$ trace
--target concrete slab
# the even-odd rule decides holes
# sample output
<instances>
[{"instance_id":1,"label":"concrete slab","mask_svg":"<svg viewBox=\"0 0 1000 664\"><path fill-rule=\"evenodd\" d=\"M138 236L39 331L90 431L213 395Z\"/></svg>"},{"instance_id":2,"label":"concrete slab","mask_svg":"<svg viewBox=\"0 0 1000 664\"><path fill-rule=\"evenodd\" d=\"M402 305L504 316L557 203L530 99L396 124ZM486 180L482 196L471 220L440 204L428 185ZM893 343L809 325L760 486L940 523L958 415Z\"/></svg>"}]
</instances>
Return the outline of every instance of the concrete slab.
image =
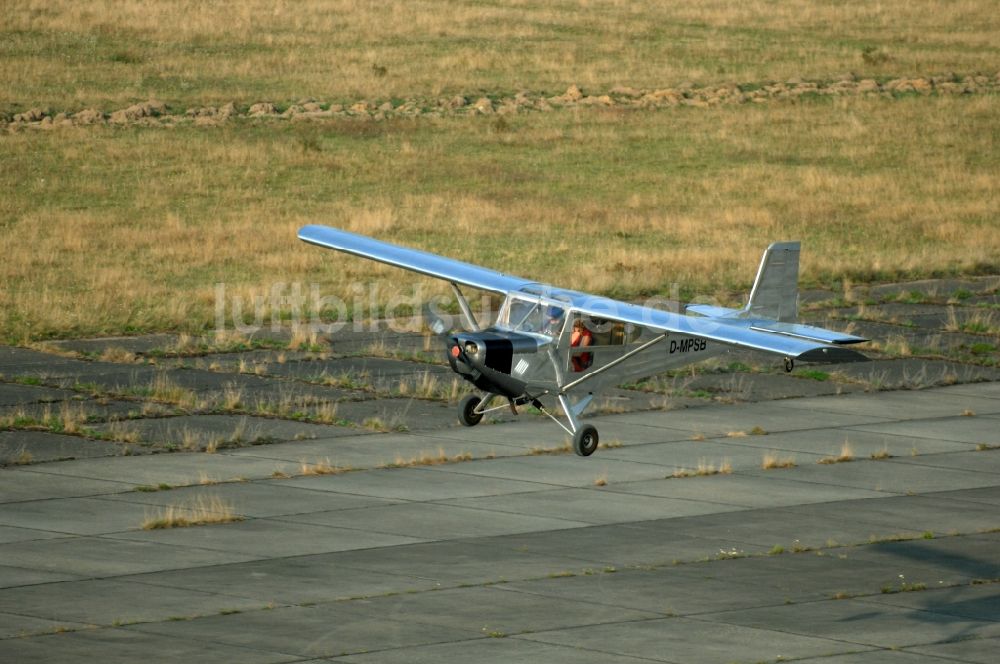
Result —
<instances>
[{"instance_id":1,"label":"concrete slab","mask_svg":"<svg viewBox=\"0 0 1000 664\"><path fill-rule=\"evenodd\" d=\"M487 509L485 506L479 507L425 503L409 503L384 506L303 514L283 518L289 522L355 529L363 529L406 536L422 540L438 540L544 531L551 531L588 525L569 514L559 518Z\"/></svg>"},{"instance_id":2,"label":"concrete slab","mask_svg":"<svg viewBox=\"0 0 1000 664\"><path fill-rule=\"evenodd\" d=\"M91 480L111 480L117 478L127 478L132 481L126 485L117 483L103 492L108 493L129 490L141 485L157 485L165 483L173 486L199 484L205 481L227 481L251 478L271 478L275 472L295 473L300 469L300 463L295 463L243 457L224 454L189 453L78 460L55 464L48 464L39 467L38 475L83 478Z\"/></svg>"},{"instance_id":3,"label":"concrete slab","mask_svg":"<svg viewBox=\"0 0 1000 664\"><path fill-rule=\"evenodd\" d=\"M916 647L906 651L933 657L978 664L993 664L996 659L996 655L1000 650L1000 639L992 638L981 638L977 639L968 639L938 644Z\"/></svg>"},{"instance_id":4,"label":"concrete slab","mask_svg":"<svg viewBox=\"0 0 1000 664\"><path fill-rule=\"evenodd\" d=\"M841 463L828 465L804 464L793 469L745 470L746 475L762 477L784 473L796 480L852 487L898 494L933 492L965 488L975 488L997 485L996 478L983 473L937 468L930 468L889 459L885 461Z\"/></svg>"},{"instance_id":5,"label":"concrete slab","mask_svg":"<svg viewBox=\"0 0 1000 664\"><path fill-rule=\"evenodd\" d=\"M129 663L148 660L153 652L157 662L184 664L194 661L214 661L245 662L249 664L270 664L293 661L287 653L274 652L255 647L250 648L203 640L187 640L133 631L123 628L83 629L79 631L41 636L29 639L11 639L0 643L0 651L13 662L43 662L57 664L85 661L100 661L108 664Z\"/></svg>"},{"instance_id":6,"label":"concrete slab","mask_svg":"<svg viewBox=\"0 0 1000 664\"><path fill-rule=\"evenodd\" d=\"M995 622L1000 614L1000 587L995 583L942 588L929 587L927 591L900 592L869 597L866 601L876 604L910 609L914 611L933 613L960 619Z\"/></svg>"},{"instance_id":7,"label":"concrete slab","mask_svg":"<svg viewBox=\"0 0 1000 664\"><path fill-rule=\"evenodd\" d=\"M979 383L958 385L940 388L940 392L949 395L962 395L977 398L987 398L1000 400L1000 382L981 382Z\"/></svg>"},{"instance_id":8,"label":"concrete slab","mask_svg":"<svg viewBox=\"0 0 1000 664\"><path fill-rule=\"evenodd\" d=\"M447 589L421 596L403 595L376 598L370 601L367 608L378 614L391 618L407 619L415 622L463 630L470 635L506 635L612 622L635 621L662 617L662 614L619 607L614 607L592 602L542 596L508 591L502 583L495 586Z\"/></svg>"},{"instance_id":9,"label":"concrete slab","mask_svg":"<svg viewBox=\"0 0 1000 664\"><path fill-rule=\"evenodd\" d=\"M216 616L181 622L162 622L126 628L139 633L161 635L180 642L207 642L280 652L301 657L333 657L357 652L376 651L467 639L479 636L475 632L417 622L406 616L376 616L361 602L348 604L320 605L312 607L295 607Z\"/></svg>"},{"instance_id":10,"label":"concrete slab","mask_svg":"<svg viewBox=\"0 0 1000 664\"><path fill-rule=\"evenodd\" d=\"M15 406L23 404L50 403L71 399L77 394L71 391L42 386L0 382L0 406Z\"/></svg>"},{"instance_id":11,"label":"concrete slab","mask_svg":"<svg viewBox=\"0 0 1000 664\"><path fill-rule=\"evenodd\" d=\"M241 552L222 552L191 547L183 548L149 542L109 539L97 537L70 537L50 540L37 540L0 545L0 557L6 565L32 570L65 573L80 577L107 577L119 575L241 562L260 558L254 555Z\"/></svg>"},{"instance_id":12,"label":"concrete slab","mask_svg":"<svg viewBox=\"0 0 1000 664\"><path fill-rule=\"evenodd\" d=\"M663 520L652 522L640 522L634 525L616 524L573 529L554 533L534 533L482 540L506 554L525 552L543 556L564 556L572 559L574 564L549 572L583 572L597 569L672 565L677 563L766 553L774 543L770 542L765 546L737 542L713 535L702 537L687 534L683 528L683 520ZM690 521L698 521L705 517L695 517Z\"/></svg>"},{"instance_id":13,"label":"concrete slab","mask_svg":"<svg viewBox=\"0 0 1000 664\"><path fill-rule=\"evenodd\" d=\"M724 624L771 630L805 636L822 636L848 645L890 648L899 648L943 642L966 638L994 638L1000 634L1000 622L918 611L860 600L848 599L834 602L810 603L726 612L705 616L704 620ZM864 623L864 629L857 629L860 622ZM925 592L948 592L941 590Z\"/></svg>"},{"instance_id":14,"label":"concrete slab","mask_svg":"<svg viewBox=\"0 0 1000 664\"><path fill-rule=\"evenodd\" d=\"M279 481L286 485L322 491L329 491L393 499L425 501L464 497L500 495L539 490L539 484L533 482L467 475L445 472L440 473L428 468L404 468L379 470L363 473L348 473L336 476L300 477ZM468 465L476 462L468 462L460 465Z\"/></svg>"},{"instance_id":15,"label":"concrete slab","mask_svg":"<svg viewBox=\"0 0 1000 664\"><path fill-rule=\"evenodd\" d=\"M66 497L78 497L99 495L132 489L132 484L115 481L114 473L108 480L95 479L70 475L55 475L49 472L41 472L37 469L54 470L57 464L47 464L43 466L0 469L0 503L11 503L21 501Z\"/></svg>"},{"instance_id":16,"label":"concrete slab","mask_svg":"<svg viewBox=\"0 0 1000 664\"><path fill-rule=\"evenodd\" d=\"M81 623L48 620L12 613L0 612L0 653L6 650L4 640L19 639L35 634L52 633L59 631L89 628L89 626ZM23 660L10 660L14 662Z\"/></svg>"},{"instance_id":17,"label":"concrete slab","mask_svg":"<svg viewBox=\"0 0 1000 664\"><path fill-rule=\"evenodd\" d=\"M601 570L564 577L515 582L504 585L506 589L531 595L569 599L601 606L626 608L658 613L664 616L691 616L718 611L783 604L791 598L800 600L811 598L801 589L788 593L763 588L761 583L744 586L724 572L720 578L712 575L717 562L677 565L654 570L631 570L606 573ZM825 568L809 570L816 572L826 572L830 565L827 561Z\"/></svg>"},{"instance_id":18,"label":"concrete slab","mask_svg":"<svg viewBox=\"0 0 1000 664\"><path fill-rule=\"evenodd\" d=\"M129 446L108 441L87 439L79 436L63 435L40 431L2 431L0 435L0 465L21 461L28 457L31 463L82 458L113 456L125 453Z\"/></svg>"},{"instance_id":19,"label":"concrete slab","mask_svg":"<svg viewBox=\"0 0 1000 664\"><path fill-rule=\"evenodd\" d=\"M269 519L257 519L210 527L170 529L119 533L111 537L117 540L152 543L202 551L218 551L246 555L250 558L276 557L395 546L423 541L427 539L381 533L373 531L299 524Z\"/></svg>"},{"instance_id":20,"label":"concrete slab","mask_svg":"<svg viewBox=\"0 0 1000 664\"><path fill-rule=\"evenodd\" d=\"M442 586L437 579L408 575L409 569L405 563L386 571L375 571L343 565L341 554L320 554L268 559L241 563L151 573L127 577L131 580L149 585L153 594L161 586L202 590L207 589L229 596L249 598L265 603L310 605L315 603L375 597L381 595L418 592L437 589Z\"/></svg>"},{"instance_id":21,"label":"concrete slab","mask_svg":"<svg viewBox=\"0 0 1000 664\"><path fill-rule=\"evenodd\" d=\"M172 587L151 587L128 580L103 579L52 583L8 589L0 597L0 611L63 623L77 623L106 626L185 619L223 612L264 609L266 604L258 600L198 590Z\"/></svg>"},{"instance_id":22,"label":"concrete slab","mask_svg":"<svg viewBox=\"0 0 1000 664\"><path fill-rule=\"evenodd\" d=\"M942 586L967 585L973 583L1000 578L1000 561L995 554L1000 541L1000 534L993 532L984 534L972 534L955 537L936 537L930 541L922 538L906 541L889 541L836 553L845 555L858 567L884 567L897 573L885 581L898 591L903 580L909 583L924 583L930 589L936 589ZM905 579L899 579L899 574L904 574ZM867 594L874 594L873 589Z\"/></svg>"},{"instance_id":23,"label":"concrete slab","mask_svg":"<svg viewBox=\"0 0 1000 664\"><path fill-rule=\"evenodd\" d=\"M583 487L594 486L595 480L603 479L609 482L630 481L664 477L664 467L626 461L620 461L597 455L582 459L571 453L553 456L524 456L441 466L429 467L427 472L444 473L477 477L509 478L543 485Z\"/></svg>"},{"instance_id":24,"label":"concrete slab","mask_svg":"<svg viewBox=\"0 0 1000 664\"><path fill-rule=\"evenodd\" d=\"M454 426L457 420L455 408L443 402L412 398L374 398L362 401L351 400L337 402L337 416L378 430L395 431L414 429L435 429Z\"/></svg>"},{"instance_id":25,"label":"concrete slab","mask_svg":"<svg viewBox=\"0 0 1000 664\"><path fill-rule=\"evenodd\" d=\"M739 553L751 553L757 551L769 551L778 546L790 551L807 548L818 548L848 544L863 544L869 542L872 536L879 534L873 525L860 522L846 514L827 513L822 520L810 514L798 514L786 508L772 509L724 513L680 520L649 521L635 524L637 528L658 529L665 532L673 530L682 532L689 536L717 540L724 544L713 553L721 551L735 551ZM907 531L901 531L912 537L919 537L920 531Z\"/></svg>"},{"instance_id":26,"label":"concrete slab","mask_svg":"<svg viewBox=\"0 0 1000 664\"><path fill-rule=\"evenodd\" d=\"M800 461L810 458L839 457L846 442L856 460L868 460L874 455L888 454L892 457L909 457L915 454L921 455L975 449L972 444L933 438L864 431L854 428L828 428L803 431L773 433L765 436L750 436L734 439L725 439L726 443L734 446L751 447L760 450L789 451L802 454ZM761 453L757 452L759 462Z\"/></svg>"},{"instance_id":27,"label":"concrete slab","mask_svg":"<svg viewBox=\"0 0 1000 664\"><path fill-rule=\"evenodd\" d=\"M293 461L312 460L328 458L339 465L355 468L374 468L394 463L403 462L426 455L437 457L443 453L448 458L468 454L480 459L492 456L507 456L523 453L519 448L502 445L471 442L460 437L444 437L428 432L407 433L377 433L284 443L277 445L261 445L225 452L237 456Z\"/></svg>"},{"instance_id":28,"label":"concrete slab","mask_svg":"<svg viewBox=\"0 0 1000 664\"><path fill-rule=\"evenodd\" d=\"M95 353L99 354L109 349L119 349L134 353L141 353L156 349L161 349L176 345L177 336L169 334L148 334L140 336L128 336L106 337L87 339L77 339L51 342L54 347L62 350L86 353Z\"/></svg>"},{"instance_id":29,"label":"concrete slab","mask_svg":"<svg viewBox=\"0 0 1000 664\"><path fill-rule=\"evenodd\" d=\"M774 507L853 499L886 497L884 493L872 490L795 480L787 475L783 476L776 474L759 477L738 474L618 483L613 486L616 492L698 501L751 508Z\"/></svg>"},{"instance_id":30,"label":"concrete slab","mask_svg":"<svg viewBox=\"0 0 1000 664\"><path fill-rule=\"evenodd\" d=\"M57 499L0 504L0 524L40 530L60 534L95 535L139 528L144 520L144 513L149 511L147 507L140 505L118 505L94 498L66 498Z\"/></svg>"},{"instance_id":31,"label":"concrete slab","mask_svg":"<svg viewBox=\"0 0 1000 664\"><path fill-rule=\"evenodd\" d=\"M707 464L719 469L727 461L733 470L760 466L765 451L783 449L781 442L809 440L812 432L794 432L785 434L717 438L700 441L686 441L669 443L630 445L601 452L601 457L638 463L661 466L664 478L681 469L694 470L700 465ZM800 443L798 447L805 448L799 456L800 460L808 459L814 462L822 456L821 448L816 445L804 445Z\"/></svg>"},{"instance_id":32,"label":"concrete slab","mask_svg":"<svg viewBox=\"0 0 1000 664\"><path fill-rule=\"evenodd\" d=\"M0 588L9 588L74 580L81 578L75 575L62 573L22 568L5 565L0 565Z\"/></svg>"},{"instance_id":33,"label":"concrete slab","mask_svg":"<svg viewBox=\"0 0 1000 664\"><path fill-rule=\"evenodd\" d=\"M873 534L885 536L903 532L948 534L977 532L982 529L1000 528L1000 516L993 506L975 503L944 499L938 493L925 496L896 496L877 499L866 499L787 507L786 513L803 516L821 522L849 514L852 521L869 529Z\"/></svg>"},{"instance_id":34,"label":"concrete slab","mask_svg":"<svg viewBox=\"0 0 1000 664\"><path fill-rule=\"evenodd\" d=\"M1000 506L1000 492L994 487L984 487L986 488L940 492L936 494L942 498L982 503L991 505Z\"/></svg>"},{"instance_id":35,"label":"concrete slab","mask_svg":"<svg viewBox=\"0 0 1000 664\"><path fill-rule=\"evenodd\" d=\"M799 635L792 632L730 624L713 624L705 621L678 617L537 633L517 637L523 639L563 645L615 655L625 655L663 662L694 664L725 661L731 661L737 654L742 661L773 661L779 659L796 659L854 652L866 649L855 644L823 638Z\"/></svg>"},{"instance_id":36,"label":"concrete slab","mask_svg":"<svg viewBox=\"0 0 1000 664\"><path fill-rule=\"evenodd\" d=\"M773 432L838 427L882 422L892 418L886 413L866 414L847 409L842 412L812 410L806 420L790 416L785 401L763 403L738 404L721 408L704 407L687 409L680 411L635 413L611 416L602 420L602 428L607 431L612 430L616 421L620 421L652 427L658 427L695 432L711 437L723 436L732 432L750 432L757 426L768 432Z\"/></svg>"},{"instance_id":37,"label":"concrete slab","mask_svg":"<svg viewBox=\"0 0 1000 664\"><path fill-rule=\"evenodd\" d=\"M348 661L528 660L713 662L792 658L847 664L930 664L934 647L945 657L982 661L985 650L924 641L970 636L968 643L995 643L996 584L970 584L999 577L995 518L1000 492L991 453L924 425L937 423L964 431L999 419L1000 394L987 383L934 390L733 405L712 403L675 411L637 412L593 418L605 442L618 438L627 444L582 460L574 455L528 456L531 447L556 447L566 438L550 421L535 415L470 429L452 426L454 411L411 410L410 432L346 435L225 450L217 454L182 453L62 461L0 470L0 619L35 636L0 638L0 659L16 661L133 661L152 652L162 661L201 659L283 661L350 654ZM219 495L249 520L239 523L149 532L136 529L147 512L201 495ZM384 460L438 449L503 457L431 467L373 469ZM137 365L57 360L52 364L71 381L78 375L133 379ZM287 377L239 377L245 395L278 398L300 387ZM673 469L729 456L733 475L665 480ZM347 474L273 479L274 471L300 473L300 463L326 459L358 469ZM234 377L220 372L177 369L185 384L205 395ZM796 469L762 471L759 458L770 448L798 458ZM358 416L393 415L407 399L357 402ZM815 459L838 452L844 436L851 436L856 462L818 466ZM6 353L29 371L42 371L48 358ZM167 491L136 492L133 487L163 483L192 485ZM61 627L76 629L89 623L120 626L45 635ZM756 426L771 432L767 436L725 437ZM896 592L904 582L926 584L926 592ZM885 462L867 459L885 446L896 457ZM381 379L400 383L413 377L401 373ZM977 413L961 418L959 404ZM632 409L639 399L617 400ZM811 545L819 551L790 553Z\"/></svg>"},{"instance_id":38,"label":"concrete slab","mask_svg":"<svg viewBox=\"0 0 1000 664\"><path fill-rule=\"evenodd\" d=\"M180 487L166 491L136 491L101 497L105 501L119 501L146 506L159 506L178 505L196 501L201 497L209 498L215 496L222 498L235 514L251 518L274 517L340 510L352 510L360 508L392 504L398 501L381 498L324 491L316 491L274 483L235 482L215 485Z\"/></svg>"},{"instance_id":39,"label":"concrete slab","mask_svg":"<svg viewBox=\"0 0 1000 664\"><path fill-rule=\"evenodd\" d=\"M611 655L605 652L583 650L574 646L566 646L528 641L518 638L486 638L426 646L422 646L344 657L341 661L361 664L371 662L410 664L437 664L441 662L466 661L482 664L507 664L511 662L544 662L548 664L637 664L643 661L632 657Z\"/></svg>"},{"instance_id":40,"label":"concrete slab","mask_svg":"<svg viewBox=\"0 0 1000 664\"><path fill-rule=\"evenodd\" d=\"M563 546L556 550L529 546L524 542L551 541L579 531L570 530L547 534L509 535L496 538L481 538L427 543L373 550L359 550L334 553L315 558L332 567L350 570L361 569L389 575L403 575L432 580L442 586L474 585L500 582L505 580L544 577L581 566L582 561L573 556L577 553Z\"/></svg>"},{"instance_id":41,"label":"concrete slab","mask_svg":"<svg viewBox=\"0 0 1000 664\"><path fill-rule=\"evenodd\" d=\"M466 498L447 501L447 504L522 515L527 514L547 517L569 519L589 525L632 522L661 519L668 517L691 516L737 510L739 507L710 502L682 499L674 499L618 493L615 489L609 487L588 489L558 489L512 495L502 497Z\"/></svg>"},{"instance_id":42,"label":"concrete slab","mask_svg":"<svg viewBox=\"0 0 1000 664\"><path fill-rule=\"evenodd\" d=\"M880 433L936 440L943 440L973 444L994 442L998 440L998 435L996 421L988 417L963 417L959 416L929 420L919 420L854 426L847 429L875 433Z\"/></svg>"},{"instance_id":43,"label":"concrete slab","mask_svg":"<svg viewBox=\"0 0 1000 664\"><path fill-rule=\"evenodd\" d=\"M267 442L321 438L327 439L345 435L356 435L357 431L349 427L317 424L270 418L240 415L185 415L181 416L130 420L127 426L138 434L140 440L144 442L173 445L179 448L196 447L203 448L208 442L225 443L232 441L242 444L250 444L261 441ZM104 424L92 427L98 431L106 431L110 425Z\"/></svg>"},{"instance_id":44,"label":"concrete slab","mask_svg":"<svg viewBox=\"0 0 1000 664\"><path fill-rule=\"evenodd\" d=\"M932 390L916 390L893 392L875 392L845 396L837 399L818 398L790 399L780 404L791 409L860 415L864 414L885 419L898 420L921 420L959 416L967 409L984 414L997 412L997 399L982 396L978 393L957 392L954 388L936 388Z\"/></svg>"}]
</instances>

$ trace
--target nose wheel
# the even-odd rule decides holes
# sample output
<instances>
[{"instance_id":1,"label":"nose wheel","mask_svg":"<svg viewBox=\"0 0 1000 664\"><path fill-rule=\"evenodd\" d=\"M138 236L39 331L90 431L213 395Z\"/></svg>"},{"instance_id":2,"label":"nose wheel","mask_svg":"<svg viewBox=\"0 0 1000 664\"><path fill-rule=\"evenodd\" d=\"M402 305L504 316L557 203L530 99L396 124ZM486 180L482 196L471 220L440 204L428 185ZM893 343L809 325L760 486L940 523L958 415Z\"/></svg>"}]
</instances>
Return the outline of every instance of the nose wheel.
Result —
<instances>
[{"instance_id":1,"label":"nose wheel","mask_svg":"<svg viewBox=\"0 0 1000 664\"><path fill-rule=\"evenodd\" d=\"M599 438L597 430L593 425L586 424L578 428L573 437L573 444L574 452L580 456L589 456L597 450L599 442Z\"/></svg>"},{"instance_id":2,"label":"nose wheel","mask_svg":"<svg viewBox=\"0 0 1000 664\"><path fill-rule=\"evenodd\" d=\"M482 420L484 414L476 408L480 405L481 399L478 395L468 395L461 400L458 408L459 414L459 421L465 426L474 426Z\"/></svg>"}]
</instances>

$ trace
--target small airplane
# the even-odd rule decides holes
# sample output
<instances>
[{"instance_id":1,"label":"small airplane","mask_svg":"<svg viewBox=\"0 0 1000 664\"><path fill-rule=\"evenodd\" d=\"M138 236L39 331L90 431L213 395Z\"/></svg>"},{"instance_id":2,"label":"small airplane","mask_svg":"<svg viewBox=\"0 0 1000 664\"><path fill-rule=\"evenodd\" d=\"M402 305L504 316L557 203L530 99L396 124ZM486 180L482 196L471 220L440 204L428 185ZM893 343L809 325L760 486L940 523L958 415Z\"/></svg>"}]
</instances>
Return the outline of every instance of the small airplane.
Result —
<instances>
[{"instance_id":1,"label":"small airplane","mask_svg":"<svg viewBox=\"0 0 1000 664\"><path fill-rule=\"evenodd\" d=\"M762 351L784 357L784 370L791 372L796 361L839 363L867 360L863 354L844 346L868 341L862 337L797 323L799 242L774 242L764 252L748 302L742 310L702 304L688 304L683 314L551 286L449 258L325 226L308 224L298 231L300 240L450 282L461 313L465 330L448 332L440 318L430 321L431 328L445 339L450 368L480 391L466 396L459 404L459 421L468 427L478 424L487 412L508 407L516 414L518 406L531 405L552 419L571 436L576 454L589 457L599 446L598 429L579 420L601 387L650 376L738 348ZM482 330L459 286L497 293L505 297L494 324ZM566 419L565 425L543 403L557 401ZM508 403L490 407L497 396Z\"/></svg>"}]
</instances>

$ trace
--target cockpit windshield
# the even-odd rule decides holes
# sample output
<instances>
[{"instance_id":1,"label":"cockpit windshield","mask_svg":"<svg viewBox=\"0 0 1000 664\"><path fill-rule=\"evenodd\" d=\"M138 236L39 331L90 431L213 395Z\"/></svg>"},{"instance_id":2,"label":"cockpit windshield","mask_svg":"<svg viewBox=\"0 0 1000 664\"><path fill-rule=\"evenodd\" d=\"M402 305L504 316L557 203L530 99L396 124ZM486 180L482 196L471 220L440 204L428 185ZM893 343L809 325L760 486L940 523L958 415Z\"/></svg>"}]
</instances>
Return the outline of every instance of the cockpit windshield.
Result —
<instances>
[{"instance_id":1,"label":"cockpit windshield","mask_svg":"<svg viewBox=\"0 0 1000 664\"><path fill-rule=\"evenodd\" d=\"M535 301L512 298L509 302L504 315L500 321L501 325L506 328L515 331L542 334L553 337L558 337L563 329L565 311L560 307Z\"/></svg>"}]
</instances>

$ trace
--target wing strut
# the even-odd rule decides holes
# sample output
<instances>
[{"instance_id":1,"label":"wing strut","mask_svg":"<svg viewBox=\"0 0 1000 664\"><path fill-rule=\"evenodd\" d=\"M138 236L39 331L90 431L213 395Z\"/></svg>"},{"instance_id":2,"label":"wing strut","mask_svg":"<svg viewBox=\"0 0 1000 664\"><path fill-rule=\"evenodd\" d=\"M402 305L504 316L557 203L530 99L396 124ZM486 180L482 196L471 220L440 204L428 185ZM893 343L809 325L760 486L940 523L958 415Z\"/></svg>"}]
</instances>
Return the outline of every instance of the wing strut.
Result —
<instances>
[{"instance_id":1,"label":"wing strut","mask_svg":"<svg viewBox=\"0 0 1000 664\"><path fill-rule=\"evenodd\" d=\"M565 385L560 386L559 390L561 394L586 381L618 365L659 342L665 340L669 334L665 332L609 363Z\"/></svg>"},{"instance_id":2,"label":"wing strut","mask_svg":"<svg viewBox=\"0 0 1000 664\"><path fill-rule=\"evenodd\" d=\"M469 330L474 332L481 330L472 312L469 304L455 282L449 282L452 289L455 295L462 313L464 322Z\"/></svg>"}]
</instances>

